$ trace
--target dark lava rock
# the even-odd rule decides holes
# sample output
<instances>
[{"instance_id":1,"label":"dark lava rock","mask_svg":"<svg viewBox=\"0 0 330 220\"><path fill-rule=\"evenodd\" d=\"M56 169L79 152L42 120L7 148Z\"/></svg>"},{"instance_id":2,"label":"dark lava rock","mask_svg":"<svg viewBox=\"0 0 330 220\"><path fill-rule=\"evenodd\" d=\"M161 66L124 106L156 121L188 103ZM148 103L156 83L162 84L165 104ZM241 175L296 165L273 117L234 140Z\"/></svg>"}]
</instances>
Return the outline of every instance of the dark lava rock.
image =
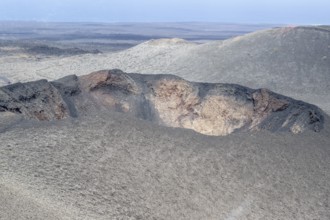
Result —
<instances>
[{"instance_id":1,"label":"dark lava rock","mask_svg":"<svg viewBox=\"0 0 330 220\"><path fill-rule=\"evenodd\" d=\"M78 48L66 48L64 49L56 47L52 47L45 45L37 45L39 46L34 46L26 50L28 53L33 54L45 55L52 56L71 55L75 55L91 53L93 54L102 53L98 50L95 50L89 51Z\"/></svg>"}]
</instances>

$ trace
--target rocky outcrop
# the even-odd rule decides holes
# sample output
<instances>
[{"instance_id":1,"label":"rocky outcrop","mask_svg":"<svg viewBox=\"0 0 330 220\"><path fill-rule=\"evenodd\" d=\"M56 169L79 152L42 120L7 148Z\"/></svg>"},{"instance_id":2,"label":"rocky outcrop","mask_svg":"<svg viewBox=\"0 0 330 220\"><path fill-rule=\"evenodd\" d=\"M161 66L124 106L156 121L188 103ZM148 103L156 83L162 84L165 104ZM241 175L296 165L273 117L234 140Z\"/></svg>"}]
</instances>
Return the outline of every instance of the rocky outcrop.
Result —
<instances>
[{"instance_id":1,"label":"rocky outcrop","mask_svg":"<svg viewBox=\"0 0 330 220\"><path fill-rule=\"evenodd\" d=\"M24 115L25 118L30 119L36 119L41 121L46 120L57 120L65 118L69 116L68 108L59 90L55 88L52 84L45 80L38 81L26 83L18 83L6 86L0 89L0 112L5 112L7 111L15 113Z\"/></svg>"},{"instance_id":2,"label":"rocky outcrop","mask_svg":"<svg viewBox=\"0 0 330 220\"><path fill-rule=\"evenodd\" d=\"M218 84L190 82L173 75L154 75L128 74L118 70L105 70L92 73L82 77L71 76L52 82L44 80L22 84L14 84L0 88L0 112L10 112L23 115L26 119L51 120L56 120L68 117L77 117L81 114L88 114L92 111L102 110L123 112L154 123L171 127L178 127L192 129L198 132L209 135L226 135L234 132L263 130L278 131L289 131L297 134L307 130L318 131L322 129L324 121L324 113L315 106L274 93L266 89L255 90L233 84Z\"/></svg>"}]
</instances>

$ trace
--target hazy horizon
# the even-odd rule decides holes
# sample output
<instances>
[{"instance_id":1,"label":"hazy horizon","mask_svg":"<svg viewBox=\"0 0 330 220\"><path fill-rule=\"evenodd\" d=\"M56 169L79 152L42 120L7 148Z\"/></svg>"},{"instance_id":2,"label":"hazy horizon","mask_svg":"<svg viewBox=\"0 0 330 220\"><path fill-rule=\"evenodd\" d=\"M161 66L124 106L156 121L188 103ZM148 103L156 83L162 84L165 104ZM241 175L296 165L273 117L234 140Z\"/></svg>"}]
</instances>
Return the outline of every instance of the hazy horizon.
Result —
<instances>
[{"instance_id":1,"label":"hazy horizon","mask_svg":"<svg viewBox=\"0 0 330 220\"><path fill-rule=\"evenodd\" d=\"M235 0L228 2L224 2L213 0L206 0L202 1L192 0L183 0L179 2L172 0L151 2L147 0L135 1L131 0L121 1L116 1L96 0L92 1L82 0L69 0L65 1L61 0L50 0L46 2L41 0L32 0L28 1L20 0L2 0L0 3L0 20L7 21L32 21L55 22L212 22L235 23L274 24L330 24L330 13L327 12L330 7L330 2L325 0L315 0L312 2L306 0L300 1L296 0L288 2L283 0L260 2L256 0L251 1Z\"/></svg>"}]
</instances>

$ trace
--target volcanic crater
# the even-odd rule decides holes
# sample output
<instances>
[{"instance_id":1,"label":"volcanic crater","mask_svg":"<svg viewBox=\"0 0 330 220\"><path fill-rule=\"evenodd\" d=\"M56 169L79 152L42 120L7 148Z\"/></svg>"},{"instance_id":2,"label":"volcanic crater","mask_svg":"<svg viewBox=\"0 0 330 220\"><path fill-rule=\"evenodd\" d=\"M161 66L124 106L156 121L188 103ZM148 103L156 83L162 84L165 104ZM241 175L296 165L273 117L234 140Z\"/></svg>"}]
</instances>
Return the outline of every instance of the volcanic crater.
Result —
<instances>
[{"instance_id":1,"label":"volcanic crater","mask_svg":"<svg viewBox=\"0 0 330 220\"><path fill-rule=\"evenodd\" d=\"M266 89L252 89L235 84L205 83L190 82L173 75L151 75L127 73L117 69L94 72L88 75L82 76L71 75L52 82L45 80L8 85L0 88L0 122L9 117L9 112L24 119L44 121L60 120L67 118L76 118L82 115L105 111L115 111L125 113L151 122L160 125L190 129L203 134L217 136L227 135L234 132L267 130L275 132L280 131L288 131L294 133L299 133L309 130L317 132L323 128L325 114L316 106L281 95Z\"/></svg>"}]
</instances>

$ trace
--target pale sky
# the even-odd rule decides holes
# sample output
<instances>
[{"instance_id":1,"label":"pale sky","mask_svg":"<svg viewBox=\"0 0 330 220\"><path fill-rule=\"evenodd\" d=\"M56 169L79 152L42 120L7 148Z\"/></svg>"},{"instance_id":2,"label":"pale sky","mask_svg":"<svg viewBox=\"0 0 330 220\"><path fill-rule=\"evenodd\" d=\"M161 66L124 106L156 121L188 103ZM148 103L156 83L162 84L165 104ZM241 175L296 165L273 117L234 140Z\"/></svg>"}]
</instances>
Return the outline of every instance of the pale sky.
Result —
<instances>
[{"instance_id":1,"label":"pale sky","mask_svg":"<svg viewBox=\"0 0 330 220\"><path fill-rule=\"evenodd\" d=\"M234 0L225 1L217 0L89 0L0 0L0 20L17 20L40 21L81 21L104 22L171 22L194 21L229 22L240 23L255 23L310 24L330 24L330 0Z\"/></svg>"}]
</instances>

